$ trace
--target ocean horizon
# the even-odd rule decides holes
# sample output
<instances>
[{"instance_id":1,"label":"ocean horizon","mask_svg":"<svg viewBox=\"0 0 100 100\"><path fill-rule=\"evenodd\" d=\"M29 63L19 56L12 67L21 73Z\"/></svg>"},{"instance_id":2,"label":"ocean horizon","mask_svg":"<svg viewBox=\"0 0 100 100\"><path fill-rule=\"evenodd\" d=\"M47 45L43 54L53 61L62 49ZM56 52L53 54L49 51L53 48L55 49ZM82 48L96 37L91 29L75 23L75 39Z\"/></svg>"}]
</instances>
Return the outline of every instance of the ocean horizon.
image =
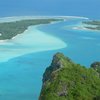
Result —
<instances>
[{"instance_id":1,"label":"ocean horizon","mask_svg":"<svg viewBox=\"0 0 100 100\"><path fill-rule=\"evenodd\" d=\"M10 0L11 1L5 0L1 0L0 7L0 17L17 16L28 16L26 15L31 16L82 16L92 19L100 19L100 13L99 15L98 10L100 7L100 1L96 0L97 1L93 0L74 0L76 1L72 0L53 0L55 1L51 0L47 0L49 1L43 0L44 1L38 0Z\"/></svg>"}]
</instances>

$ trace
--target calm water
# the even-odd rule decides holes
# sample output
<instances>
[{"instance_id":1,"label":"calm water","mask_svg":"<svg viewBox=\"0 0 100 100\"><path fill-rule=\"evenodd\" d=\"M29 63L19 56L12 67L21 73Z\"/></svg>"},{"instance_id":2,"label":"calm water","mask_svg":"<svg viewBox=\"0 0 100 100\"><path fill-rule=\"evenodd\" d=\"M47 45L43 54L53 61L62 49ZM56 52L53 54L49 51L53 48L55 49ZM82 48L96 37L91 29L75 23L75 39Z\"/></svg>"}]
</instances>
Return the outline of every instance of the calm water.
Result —
<instances>
[{"instance_id":1,"label":"calm water","mask_svg":"<svg viewBox=\"0 0 100 100\"><path fill-rule=\"evenodd\" d=\"M100 55L99 57L100 51L100 32L96 32L84 30L74 30L73 27L77 25L80 25L80 21L81 23L82 19L72 19L67 21L54 24L39 26L38 29L40 31L45 32L45 33L58 38L67 44L67 46L66 47L62 49L40 52L28 54L19 57L13 58L6 62L1 62L0 65L0 100L38 100L38 98L40 91L42 83L42 78L43 72L44 72L46 67L50 65L52 58L53 55L57 52L61 52L65 54L66 56L70 57L73 61L81 64L87 66L85 67L89 67L90 64L95 61L100 61Z\"/></svg>"},{"instance_id":2,"label":"calm water","mask_svg":"<svg viewBox=\"0 0 100 100\"><path fill-rule=\"evenodd\" d=\"M100 19L100 14L98 10L100 9L100 0L0 0L0 16L15 16L32 15L54 15L52 16L57 15L74 16L83 16L88 17L94 19Z\"/></svg>"}]
</instances>

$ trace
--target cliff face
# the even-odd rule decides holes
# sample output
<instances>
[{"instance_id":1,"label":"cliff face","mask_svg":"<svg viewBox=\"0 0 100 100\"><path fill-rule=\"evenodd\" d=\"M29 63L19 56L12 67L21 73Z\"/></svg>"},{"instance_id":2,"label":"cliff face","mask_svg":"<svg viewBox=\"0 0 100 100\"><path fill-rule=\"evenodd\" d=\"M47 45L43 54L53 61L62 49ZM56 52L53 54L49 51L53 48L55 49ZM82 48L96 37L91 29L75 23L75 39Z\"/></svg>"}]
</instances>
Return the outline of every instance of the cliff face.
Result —
<instances>
[{"instance_id":1,"label":"cliff face","mask_svg":"<svg viewBox=\"0 0 100 100\"><path fill-rule=\"evenodd\" d=\"M95 69L94 71L94 67L88 69L85 67L78 64L73 63L70 59L66 57L62 54L60 53L56 53L58 54L54 55L51 65L47 68L43 76L43 84L39 100L100 100L100 80L97 69L96 71ZM90 65L93 66L93 65L94 64Z\"/></svg>"},{"instance_id":2,"label":"cliff face","mask_svg":"<svg viewBox=\"0 0 100 100\"><path fill-rule=\"evenodd\" d=\"M70 58L64 57L65 56L60 53L56 53L58 54L54 55L52 62L50 66L50 67L47 68L43 76L43 83L45 84L46 81L51 80L52 80L52 77L53 73L58 71L64 67L65 63L64 61L66 60L66 61L70 62L72 60L68 59Z\"/></svg>"},{"instance_id":3,"label":"cliff face","mask_svg":"<svg viewBox=\"0 0 100 100\"><path fill-rule=\"evenodd\" d=\"M95 62L91 64L91 68L92 68L98 72L100 77L100 62Z\"/></svg>"}]
</instances>

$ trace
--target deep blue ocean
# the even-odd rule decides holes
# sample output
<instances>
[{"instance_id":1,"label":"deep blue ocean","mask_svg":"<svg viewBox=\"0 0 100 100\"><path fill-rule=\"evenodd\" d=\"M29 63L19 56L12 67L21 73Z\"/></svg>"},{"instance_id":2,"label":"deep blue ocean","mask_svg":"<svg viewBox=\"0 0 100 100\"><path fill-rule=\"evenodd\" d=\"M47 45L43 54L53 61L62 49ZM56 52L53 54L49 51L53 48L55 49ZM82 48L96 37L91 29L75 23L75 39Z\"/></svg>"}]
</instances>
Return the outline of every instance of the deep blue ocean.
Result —
<instances>
[{"instance_id":1,"label":"deep blue ocean","mask_svg":"<svg viewBox=\"0 0 100 100\"><path fill-rule=\"evenodd\" d=\"M21 16L26 15L24 16L29 15L51 15L49 16L54 15L52 16L57 15L74 16L81 16L88 17L92 19L100 19L100 15L99 11L100 7L100 1L98 0L0 0L0 15L1 17L6 16Z\"/></svg>"},{"instance_id":2,"label":"deep blue ocean","mask_svg":"<svg viewBox=\"0 0 100 100\"><path fill-rule=\"evenodd\" d=\"M67 45L67 47L62 49L47 51L34 53L26 54L22 56L13 58L6 62L0 62L0 100L38 100L38 99L42 84L42 76L45 70L50 64L52 60L53 55L58 52L62 52L63 53L67 56L71 58L74 62L81 64L87 67L89 67L92 62L96 61L100 61L100 32L83 30L77 30L73 29L73 27L79 24L84 20L82 19L71 19L67 21L54 24L39 26L38 29L39 30L58 38L65 42ZM39 15L40 16L47 15L54 16L58 15L65 16L82 16L87 17L91 19L100 19L100 13L98 12L100 8L100 1L96 0L0 0L0 17L17 16L26 16L31 15L35 16Z\"/></svg>"}]
</instances>

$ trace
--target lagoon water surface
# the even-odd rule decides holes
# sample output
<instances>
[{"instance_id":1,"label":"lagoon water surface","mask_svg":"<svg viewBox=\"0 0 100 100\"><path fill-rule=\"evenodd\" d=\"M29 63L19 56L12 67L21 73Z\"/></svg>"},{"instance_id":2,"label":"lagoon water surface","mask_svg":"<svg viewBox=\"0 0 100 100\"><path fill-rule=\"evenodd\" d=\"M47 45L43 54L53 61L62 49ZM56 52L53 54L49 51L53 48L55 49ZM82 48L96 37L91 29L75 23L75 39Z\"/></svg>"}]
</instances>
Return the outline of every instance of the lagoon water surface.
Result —
<instances>
[{"instance_id":1,"label":"lagoon water surface","mask_svg":"<svg viewBox=\"0 0 100 100\"><path fill-rule=\"evenodd\" d=\"M38 100L39 94L41 89L42 81L42 77L43 73L48 66L50 65L52 58L53 55L57 52L61 52L72 59L74 62L79 63L86 66L88 68L90 64L95 61L100 61L100 55L99 57L100 51L100 32L84 30L80 29L77 30L72 27L75 27L81 25L82 20L83 21L87 19L70 18L70 19L63 22L52 24L36 26L29 27L23 34L17 35L14 39L6 41L2 43L0 43L0 100Z\"/></svg>"},{"instance_id":2,"label":"lagoon water surface","mask_svg":"<svg viewBox=\"0 0 100 100\"><path fill-rule=\"evenodd\" d=\"M43 51L52 50L63 48L64 48L68 45L61 40L60 39L50 35L38 30L38 28L37 28L38 26L32 26L30 27L23 33L16 36L10 40L6 40L1 42L0 45L0 62L6 61L12 58L20 56L26 54L30 53Z\"/></svg>"}]
</instances>

